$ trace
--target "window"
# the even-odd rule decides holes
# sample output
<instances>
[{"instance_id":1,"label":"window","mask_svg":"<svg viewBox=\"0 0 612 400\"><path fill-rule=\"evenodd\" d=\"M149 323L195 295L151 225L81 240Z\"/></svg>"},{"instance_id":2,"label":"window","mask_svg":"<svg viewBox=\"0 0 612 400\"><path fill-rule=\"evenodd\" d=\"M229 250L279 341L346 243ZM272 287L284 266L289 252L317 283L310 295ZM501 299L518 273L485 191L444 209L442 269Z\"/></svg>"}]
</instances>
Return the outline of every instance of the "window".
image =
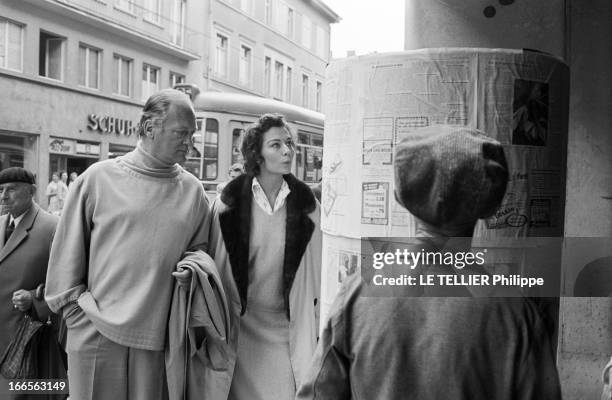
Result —
<instances>
[{"instance_id":1,"label":"window","mask_svg":"<svg viewBox=\"0 0 612 400\"><path fill-rule=\"evenodd\" d=\"M275 97L279 99L283 99L283 87L284 79L283 75L284 71L284 65L276 60L275 65Z\"/></svg>"},{"instance_id":2,"label":"window","mask_svg":"<svg viewBox=\"0 0 612 400\"><path fill-rule=\"evenodd\" d=\"M288 7L287 10L287 22L286 20L287 27L287 31L286 33L289 38L293 38L294 34L294 11L293 9Z\"/></svg>"},{"instance_id":3,"label":"window","mask_svg":"<svg viewBox=\"0 0 612 400\"><path fill-rule=\"evenodd\" d=\"M182 84L185 83L185 76L174 72L170 72L169 79L169 87L172 88L178 84Z\"/></svg>"},{"instance_id":4,"label":"window","mask_svg":"<svg viewBox=\"0 0 612 400\"><path fill-rule=\"evenodd\" d=\"M285 99L287 102L291 102L292 92L292 69L291 67L287 67L286 74L286 92Z\"/></svg>"},{"instance_id":5,"label":"window","mask_svg":"<svg viewBox=\"0 0 612 400\"><path fill-rule=\"evenodd\" d=\"M298 130L298 142L296 146L296 152L295 156L296 162L296 177L308 183L314 183L320 181L322 176L323 136L320 134Z\"/></svg>"},{"instance_id":6,"label":"window","mask_svg":"<svg viewBox=\"0 0 612 400\"><path fill-rule=\"evenodd\" d=\"M265 24L271 26L272 26L273 20L273 10L272 1L274 0L265 0Z\"/></svg>"},{"instance_id":7,"label":"window","mask_svg":"<svg viewBox=\"0 0 612 400\"><path fill-rule=\"evenodd\" d=\"M17 24L6 20L0 19L0 67L20 71L22 70L23 42L23 26Z\"/></svg>"},{"instance_id":8,"label":"window","mask_svg":"<svg viewBox=\"0 0 612 400\"><path fill-rule=\"evenodd\" d=\"M134 13L134 4L133 0L115 0L115 6L120 9L126 11L130 13Z\"/></svg>"},{"instance_id":9,"label":"window","mask_svg":"<svg viewBox=\"0 0 612 400\"><path fill-rule=\"evenodd\" d=\"M64 60L64 38L48 33L40 31L39 66L39 75L42 76L58 80L63 80Z\"/></svg>"},{"instance_id":10,"label":"window","mask_svg":"<svg viewBox=\"0 0 612 400\"><path fill-rule=\"evenodd\" d=\"M148 21L153 22L160 25L161 19L161 0L144 0L143 8L144 6L143 14L143 18Z\"/></svg>"},{"instance_id":11,"label":"window","mask_svg":"<svg viewBox=\"0 0 612 400\"><path fill-rule=\"evenodd\" d=\"M265 60L265 84L264 82L265 95L271 97L281 100L288 101L291 97L292 71L292 65L294 60L272 49L267 48L264 50Z\"/></svg>"},{"instance_id":12,"label":"window","mask_svg":"<svg viewBox=\"0 0 612 400\"><path fill-rule=\"evenodd\" d=\"M251 1L253 0L240 0L240 9L244 12L248 14L251 14Z\"/></svg>"},{"instance_id":13,"label":"window","mask_svg":"<svg viewBox=\"0 0 612 400\"><path fill-rule=\"evenodd\" d=\"M173 14L171 24L171 39L172 43L182 47L184 40L185 11L185 0L174 0L173 10Z\"/></svg>"},{"instance_id":14,"label":"window","mask_svg":"<svg viewBox=\"0 0 612 400\"><path fill-rule=\"evenodd\" d=\"M273 27L277 30L284 35L287 35L287 23L286 19L287 15L287 10L288 8L286 4L280 0L273 0L273 5L274 23Z\"/></svg>"},{"instance_id":15,"label":"window","mask_svg":"<svg viewBox=\"0 0 612 400\"><path fill-rule=\"evenodd\" d=\"M252 59L252 53L251 48L245 45L241 45L240 52L239 77L240 83L248 87L252 86L251 85L251 81Z\"/></svg>"},{"instance_id":16,"label":"window","mask_svg":"<svg viewBox=\"0 0 612 400\"><path fill-rule=\"evenodd\" d=\"M204 157L203 169L204 173L204 179L217 179L218 145L219 122L215 119L207 118L205 126L204 145L204 149L203 153Z\"/></svg>"},{"instance_id":17,"label":"window","mask_svg":"<svg viewBox=\"0 0 612 400\"><path fill-rule=\"evenodd\" d=\"M243 163L244 161L242 154L240 150L241 145L243 136L245 131L244 129L237 128L232 130L232 145L231 164L238 163Z\"/></svg>"},{"instance_id":18,"label":"window","mask_svg":"<svg viewBox=\"0 0 612 400\"><path fill-rule=\"evenodd\" d=\"M39 158L38 141L37 136L33 136L9 133L10 134L2 133L0 136L0 170L11 167L18 167L25 168L31 171L37 171Z\"/></svg>"},{"instance_id":19,"label":"window","mask_svg":"<svg viewBox=\"0 0 612 400\"><path fill-rule=\"evenodd\" d=\"M303 46L309 49L311 48L311 41L312 31L311 33L312 26L311 22L309 18L305 16L302 16L302 38L301 36L302 44Z\"/></svg>"},{"instance_id":20,"label":"window","mask_svg":"<svg viewBox=\"0 0 612 400\"><path fill-rule=\"evenodd\" d=\"M202 180L213 180L217 178L218 172L218 142L219 124L217 119L206 118L208 119L197 119L197 128L193 138L193 146L188 155L187 162L182 166L187 170L197 177Z\"/></svg>"},{"instance_id":21,"label":"window","mask_svg":"<svg viewBox=\"0 0 612 400\"><path fill-rule=\"evenodd\" d=\"M265 62L264 91L265 95L270 95L271 93L271 58L269 57L265 57Z\"/></svg>"},{"instance_id":22,"label":"window","mask_svg":"<svg viewBox=\"0 0 612 400\"><path fill-rule=\"evenodd\" d=\"M316 54L325 59L327 58L326 49L326 41L327 33L322 27L318 26L316 28L316 48L315 50Z\"/></svg>"},{"instance_id":23,"label":"window","mask_svg":"<svg viewBox=\"0 0 612 400\"><path fill-rule=\"evenodd\" d=\"M217 33L216 38L215 61L215 75L222 77L227 77L228 59L228 38L221 34Z\"/></svg>"},{"instance_id":24,"label":"window","mask_svg":"<svg viewBox=\"0 0 612 400\"><path fill-rule=\"evenodd\" d=\"M154 67L143 63L142 89L142 95L141 100L145 101L153 94L159 91L159 68Z\"/></svg>"},{"instance_id":25,"label":"window","mask_svg":"<svg viewBox=\"0 0 612 400\"><path fill-rule=\"evenodd\" d=\"M315 109L316 111L321 112L322 106L322 84L319 80L316 83L316 90Z\"/></svg>"},{"instance_id":26,"label":"window","mask_svg":"<svg viewBox=\"0 0 612 400\"><path fill-rule=\"evenodd\" d=\"M294 32L294 10L281 0L272 0L272 11L271 11L274 15L274 28L284 35L288 37L293 38Z\"/></svg>"},{"instance_id":27,"label":"window","mask_svg":"<svg viewBox=\"0 0 612 400\"><path fill-rule=\"evenodd\" d=\"M79 47L79 85L89 88L96 89L100 89L100 73L101 51L82 44Z\"/></svg>"},{"instance_id":28,"label":"window","mask_svg":"<svg viewBox=\"0 0 612 400\"><path fill-rule=\"evenodd\" d=\"M132 60L118 55L114 55L114 75L113 87L114 93L125 96L132 97Z\"/></svg>"},{"instance_id":29,"label":"window","mask_svg":"<svg viewBox=\"0 0 612 400\"><path fill-rule=\"evenodd\" d=\"M303 74L302 77L302 106L306 108L310 107L309 106L309 79L308 75Z\"/></svg>"}]
</instances>

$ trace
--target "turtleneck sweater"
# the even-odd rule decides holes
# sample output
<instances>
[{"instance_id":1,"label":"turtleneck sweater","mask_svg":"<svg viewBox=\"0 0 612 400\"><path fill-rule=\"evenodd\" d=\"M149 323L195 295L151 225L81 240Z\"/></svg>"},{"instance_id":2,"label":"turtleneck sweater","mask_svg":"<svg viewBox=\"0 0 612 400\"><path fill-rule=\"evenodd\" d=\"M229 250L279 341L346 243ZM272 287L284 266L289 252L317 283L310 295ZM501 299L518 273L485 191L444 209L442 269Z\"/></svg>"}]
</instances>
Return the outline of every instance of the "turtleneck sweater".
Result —
<instances>
[{"instance_id":1,"label":"turtleneck sweater","mask_svg":"<svg viewBox=\"0 0 612 400\"><path fill-rule=\"evenodd\" d=\"M52 311L57 312L70 303L76 301L101 334L120 345L148 350L163 350L169 310L174 282L172 275L177 263L188 250L206 250L208 235L205 222L209 210L206 195L199 181L177 164L170 165L154 157L138 145L134 151L116 159L102 161L91 166L71 186L52 246L47 277L45 297Z\"/></svg>"}]
</instances>

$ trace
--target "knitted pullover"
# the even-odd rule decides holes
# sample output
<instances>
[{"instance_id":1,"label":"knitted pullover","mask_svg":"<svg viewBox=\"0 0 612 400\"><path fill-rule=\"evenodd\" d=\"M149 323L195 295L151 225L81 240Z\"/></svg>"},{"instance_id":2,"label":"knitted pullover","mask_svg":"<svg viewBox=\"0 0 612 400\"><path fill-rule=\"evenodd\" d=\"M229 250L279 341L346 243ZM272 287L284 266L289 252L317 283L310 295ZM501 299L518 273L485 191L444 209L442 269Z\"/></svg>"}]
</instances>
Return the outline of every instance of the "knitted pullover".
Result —
<instances>
[{"instance_id":1,"label":"knitted pullover","mask_svg":"<svg viewBox=\"0 0 612 400\"><path fill-rule=\"evenodd\" d=\"M202 186L196 178L177 165L165 165L138 146L134 151L116 159L103 161L93 165L72 184L51 250L46 286L46 299L51 309L56 312L75 299L101 334L121 345L148 350L163 350L174 279L171 274L186 250L206 249L208 234L204 224L209 212L208 202Z\"/></svg>"}]
</instances>

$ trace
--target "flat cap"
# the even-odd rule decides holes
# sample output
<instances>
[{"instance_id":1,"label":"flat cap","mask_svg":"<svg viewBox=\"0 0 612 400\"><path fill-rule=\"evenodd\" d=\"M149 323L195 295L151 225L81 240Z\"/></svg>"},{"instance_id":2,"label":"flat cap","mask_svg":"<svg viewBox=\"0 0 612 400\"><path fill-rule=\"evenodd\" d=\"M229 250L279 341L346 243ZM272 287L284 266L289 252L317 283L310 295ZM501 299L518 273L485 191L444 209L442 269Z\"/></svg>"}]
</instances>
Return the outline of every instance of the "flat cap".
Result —
<instances>
[{"instance_id":1,"label":"flat cap","mask_svg":"<svg viewBox=\"0 0 612 400\"><path fill-rule=\"evenodd\" d=\"M0 184L18 182L28 183L31 184L35 184L35 178L33 174L29 171L23 168L19 167L10 167L0 171Z\"/></svg>"}]
</instances>

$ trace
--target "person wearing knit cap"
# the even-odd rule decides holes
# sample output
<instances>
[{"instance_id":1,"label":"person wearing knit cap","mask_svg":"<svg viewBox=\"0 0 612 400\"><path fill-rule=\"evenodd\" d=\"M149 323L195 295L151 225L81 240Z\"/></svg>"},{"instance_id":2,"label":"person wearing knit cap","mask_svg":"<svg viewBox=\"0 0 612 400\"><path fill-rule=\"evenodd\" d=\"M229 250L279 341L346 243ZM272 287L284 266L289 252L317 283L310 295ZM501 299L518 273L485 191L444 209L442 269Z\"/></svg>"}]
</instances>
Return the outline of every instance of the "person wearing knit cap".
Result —
<instances>
[{"instance_id":1,"label":"person wearing knit cap","mask_svg":"<svg viewBox=\"0 0 612 400\"><path fill-rule=\"evenodd\" d=\"M207 249L208 232L204 223L209 213L208 200L200 182L178 164L185 162L196 126L194 110L188 97L179 91L168 89L152 95L145 104L139 126L139 140L135 150L123 156L93 164L72 184L65 202L66 213L61 216L51 251L45 297L51 309L63 315L67 328L67 347L70 398L82 400L93 399L136 399L161 400L168 397L164 350L171 300L176 278L181 286L191 283L190 271L176 272L177 264L187 252Z\"/></svg>"},{"instance_id":2,"label":"person wearing knit cap","mask_svg":"<svg viewBox=\"0 0 612 400\"><path fill-rule=\"evenodd\" d=\"M508 169L503 149L499 143L480 132L469 128L446 125L436 125L418 130L398 144L394 161L396 196L398 202L420 220L422 225L431 226L446 232L450 236L472 236L474 225L478 219L491 216L498 207L504 196L508 179Z\"/></svg>"},{"instance_id":3,"label":"person wearing knit cap","mask_svg":"<svg viewBox=\"0 0 612 400\"><path fill-rule=\"evenodd\" d=\"M369 297L360 274L354 274L346 280L336 298L324 327L311 367L296 399L342 400L347 399L424 400L555 400L561 398L559 380L547 331L535 305L525 298L424 297L390 296ZM508 169L502 146L477 130L456 126L432 126L407 135L397 146L394 160L396 200L417 218L417 235L423 244L441 249L452 236L472 236L477 219L492 216L504 196L508 179ZM423 247L419 243L409 250L418 252Z\"/></svg>"},{"instance_id":4,"label":"person wearing knit cap","mask_svg":"<svg viewBox=\"0 0 612 400\"><path fill-rule=\"evenodd\" d=\"M47 268L50 248L58 218L41 209L33 200L36 188L34 175L28 170L18 167L12 167L0 171L0 207L9 213L0 216L0 322L0 355L4 353L13 339L18 327L26 314L39 321L46 322L52 315L42 296ZM56 372L63 368L62 359L48 360L56 365ZM49 371L41 358L38 369L41 374ZM8 388L7 379L0 375L0 387ZM31 378L60 378L60 375L50 376L39 375ZM9 395L9 400L23 395Z\"/></svg>"}]
</instances>

